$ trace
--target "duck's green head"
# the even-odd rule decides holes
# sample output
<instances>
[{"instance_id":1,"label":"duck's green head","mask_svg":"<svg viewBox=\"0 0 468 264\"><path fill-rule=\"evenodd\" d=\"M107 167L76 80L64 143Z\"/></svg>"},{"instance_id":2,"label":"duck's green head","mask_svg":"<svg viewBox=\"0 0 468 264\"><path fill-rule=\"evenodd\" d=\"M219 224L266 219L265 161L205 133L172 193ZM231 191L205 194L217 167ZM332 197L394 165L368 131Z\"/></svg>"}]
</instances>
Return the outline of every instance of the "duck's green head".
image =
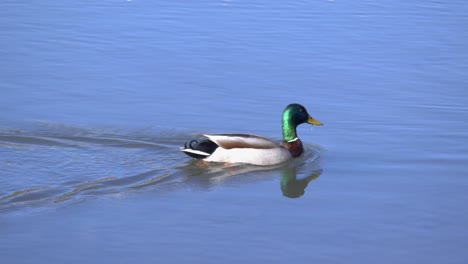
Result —
<instances>
[{"instance_id":1,"label":"duck's green head","mask_svg":"<svg viewBox=\"0 0 468 264\"><path fill-rule=\"evenodd\" d=\"M286 141L291 141L297 138L296 130L297 126L303 123L308 123L313 125L322 126L323 124L317 120L316 120L310 116L304 106L297 104L290 104L284 109L282 118L283 134L283 139Z\"/></svg>"}]
</instances>

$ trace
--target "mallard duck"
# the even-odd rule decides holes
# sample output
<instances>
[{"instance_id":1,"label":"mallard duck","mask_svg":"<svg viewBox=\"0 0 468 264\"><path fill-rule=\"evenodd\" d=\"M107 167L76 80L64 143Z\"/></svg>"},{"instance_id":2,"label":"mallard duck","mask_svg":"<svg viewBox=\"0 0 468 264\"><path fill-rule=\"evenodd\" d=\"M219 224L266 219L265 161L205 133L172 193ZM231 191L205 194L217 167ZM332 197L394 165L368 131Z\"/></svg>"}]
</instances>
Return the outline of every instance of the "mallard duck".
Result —
<instances>
[{"instance_id":1,"label":"mallard duck","mask_svg":"<svg viewBox=\"0 0 468 264\"><path fill-rule=\"evenodd\" d=\"M296 128L299 124L306 123L319 126L324 125L310 116L304 106L297 104L290 104L284 110L282 116L282 124L283 140L279 145L265 138L254 135L244 134L201 134L200 136L206 139L199 141L193 139L186 142L184 147L179 149L190 157L210 162L243 163L258 165L276 165L297 157L301 156L304 150L301 140L297 136Z\"/></svg>"}]
</instances>

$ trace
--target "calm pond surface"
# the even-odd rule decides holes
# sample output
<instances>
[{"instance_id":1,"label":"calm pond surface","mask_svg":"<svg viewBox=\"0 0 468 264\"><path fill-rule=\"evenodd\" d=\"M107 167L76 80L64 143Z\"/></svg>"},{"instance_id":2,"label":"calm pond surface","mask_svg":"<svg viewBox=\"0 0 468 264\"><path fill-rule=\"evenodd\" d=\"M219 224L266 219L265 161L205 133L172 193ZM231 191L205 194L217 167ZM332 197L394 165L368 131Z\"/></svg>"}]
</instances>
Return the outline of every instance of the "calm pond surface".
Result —
<instances>
[{"instance_id":1,"label":"calm pond surface","mask_svg":"<svg viewBox=\"0 0 468 264\"><path fill-rule=\"evenodd\" d=\"M125 0L79 1L60 0L40 1L4 0L0 5L0 263L467 263L468 259L468 57L468 6L465 1L239 1L235 0L165 1ZM275 167L195 163L177 149L195 133L252 133L281 141L281 112L287 104L295 102L305 105L312 116L324 123L323 127L300 126L297 133L306 145L306 154L295 161Z\"/></svg>"}]
</instances>

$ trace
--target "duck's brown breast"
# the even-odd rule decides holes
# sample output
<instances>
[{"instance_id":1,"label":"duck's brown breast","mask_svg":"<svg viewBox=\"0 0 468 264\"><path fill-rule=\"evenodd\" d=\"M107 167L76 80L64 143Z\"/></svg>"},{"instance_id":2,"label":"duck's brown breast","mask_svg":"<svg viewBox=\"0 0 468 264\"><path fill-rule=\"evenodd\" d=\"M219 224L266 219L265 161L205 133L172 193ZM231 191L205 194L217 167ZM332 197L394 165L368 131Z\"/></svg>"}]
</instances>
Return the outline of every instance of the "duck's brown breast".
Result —
<instances>
[{"instance_id":1,"label":"duck's brown breast","mask_svg":"<svg viewBox=\"0 0 468 264\"><path fill-rule=\"evenodd\" d=\"M283 141L281 144L283 146L290 152L293 158L298 157L303 154L304 148L303 150L303 145L300 139L297 139L297 140L290 142Z\"/></svg>"}]
</instances>

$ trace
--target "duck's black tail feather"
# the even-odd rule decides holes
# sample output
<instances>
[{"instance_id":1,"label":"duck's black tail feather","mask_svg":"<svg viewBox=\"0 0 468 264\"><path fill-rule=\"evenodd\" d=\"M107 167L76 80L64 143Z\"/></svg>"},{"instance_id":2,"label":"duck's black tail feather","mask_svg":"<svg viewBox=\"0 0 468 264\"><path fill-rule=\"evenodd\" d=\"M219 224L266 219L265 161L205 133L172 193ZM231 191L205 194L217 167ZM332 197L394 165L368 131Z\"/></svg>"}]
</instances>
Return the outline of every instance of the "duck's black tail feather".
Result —
<instances>
[{"instance_id":1,"label":"duck's black tail feather","mask_svg":"<svg viewBox=\"0 0 468 264\"><path fill-rule=\"evenodd\" d=\"M199 142L199 141L192 139L193 140L189 140L185 143L184 148L179 149L189 156L193 158L199 159L203 159L211 155L218 147L218 145L212 141L211 141L207 139Z\"/></svg>"}]
</instances>

